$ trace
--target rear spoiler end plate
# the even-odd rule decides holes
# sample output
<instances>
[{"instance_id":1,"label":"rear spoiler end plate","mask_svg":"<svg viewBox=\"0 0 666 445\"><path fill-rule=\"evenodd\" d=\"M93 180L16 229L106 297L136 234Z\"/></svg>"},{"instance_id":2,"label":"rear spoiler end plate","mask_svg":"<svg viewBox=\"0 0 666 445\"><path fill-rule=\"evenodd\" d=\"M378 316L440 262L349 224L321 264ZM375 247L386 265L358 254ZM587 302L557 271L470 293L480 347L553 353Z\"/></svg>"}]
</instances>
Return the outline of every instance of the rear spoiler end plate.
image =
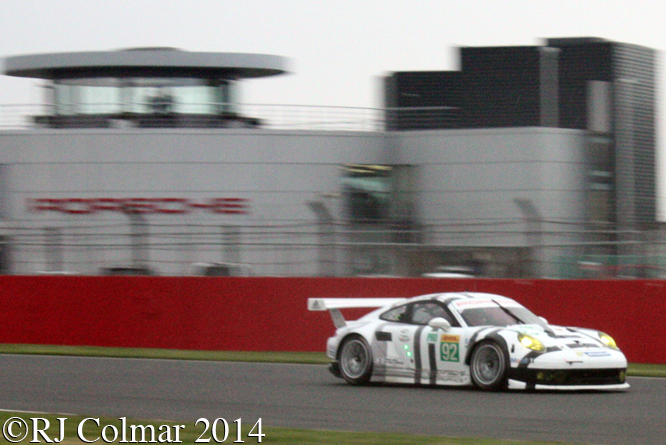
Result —
<instances>
[{"instance_id":1,"label":"rear spoiler end plate","mask_svg":"<svg viewBox=\"0 0 666 445\"><path fill-rule=\"evenodd\" d=\"M406 300L403 298L308 298L308 310L313 311L329 311L334 324L336 328L344 327L346 322L339 309L352 308L378 308Z\"/></svg>"}]
</instances>

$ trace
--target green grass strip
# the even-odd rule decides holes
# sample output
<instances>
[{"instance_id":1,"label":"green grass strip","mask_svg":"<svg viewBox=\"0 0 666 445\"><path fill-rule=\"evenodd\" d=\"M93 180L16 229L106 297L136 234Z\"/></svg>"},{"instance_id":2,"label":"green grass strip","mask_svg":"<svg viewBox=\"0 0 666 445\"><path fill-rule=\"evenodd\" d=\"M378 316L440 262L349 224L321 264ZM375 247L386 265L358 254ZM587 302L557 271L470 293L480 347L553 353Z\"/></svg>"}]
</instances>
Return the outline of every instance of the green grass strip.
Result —
<instances>
[{"instance_id":1,"label":"green grass strip","mask_svg":"<svg viewBox=\"0 0 666 445\"><path fill-rule=\"evenodd\" d=\"M332 445L506 445L554 445L562 442L516 441L476 438L451 438L403 434L307 430L271 427L269 418L261 420L261 430L257 426L258 419L241 419L240 433L237 427L236 419L225 419L227 423L227 437L224 441L225 428L223 422L219 421L215 437L213 437L212 426L215 419L206 419L210 427L206 428L204 423L162 421L133 419L107 418L96 416L80 416L17 412L0 412L0 423L5 426L11 417L15 422L10 431L19 439L24 431L16 418L24 420L28 426L28 435L22 440L16 443L29 444L34 438L34 421L51 442L46 441L43 436L37 436L38 443L55 443L61 436L61 425L63 425L64 439L59 445L77 445L85 443L80 438L98 443L121 443L124 430L126 443L171 443L194 444L198 440L202 441L209 440L208 444L223 443L267 444ZM96 421L84 420L90 417L99 420L99 427ZM49 423L48 429L44 420L34 419L46 419ZM0 443L7 443L2 436ZM59 418L67 418L60 422ZM262 438L256 435L263 434Z\"/></svg>"},{"instance_id":2,"label":"green grass strip","mask_svg":"<svg viewBox=\"0 0 666 445\"><path fill-rule=\"evenodd\" d=\"M0 354L58 355L71 356L102 357L162 359L220 361L266 362L279 363L324 364L329 362L324 352L278 352L232 351L202 351L167 349L143 348L129 348L78 346L40 345L18 344L0 344Z\"/></svg>"},{"instance_id":3,"label":"green grass strip","mask_svg":"<svg viewBox=\"0 0 666 445\"><path fill-rule=\"evenodd\" d=\"M70 356L136 358L218 361L266 362L277 363L326 364L330 361L323 352L265 352L243 351L200 351L145 348L128 348L77 346L40 345L16 344L0 344L0 354L62 355ZM666 365L652 364L638 364L630 363L628 369L628 375L633 376L656 377L666 377Z\"/></svg>"},{"instance_id":4,"label":"green grass strip","mask_svg":"<svg viewBox=\"0 0 666 445\"><path fill-rule=\"evenodd\" d=\"M627 374L631 376L654 377L666 377L666 365L656 364L638 364L630 363L628 367Z\"/></svg>"}]
</instances>

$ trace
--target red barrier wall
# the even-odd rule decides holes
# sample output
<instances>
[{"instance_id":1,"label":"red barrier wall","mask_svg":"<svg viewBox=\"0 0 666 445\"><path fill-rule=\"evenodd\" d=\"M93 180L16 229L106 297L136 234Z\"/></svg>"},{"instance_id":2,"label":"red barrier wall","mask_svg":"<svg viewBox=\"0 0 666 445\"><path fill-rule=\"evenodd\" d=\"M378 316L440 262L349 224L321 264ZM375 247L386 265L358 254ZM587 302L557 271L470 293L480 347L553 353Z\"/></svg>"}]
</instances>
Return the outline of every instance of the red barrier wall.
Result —
<instances>
[{"instance_id":1,"label":"red barrier wall","mask_svg":"<svg viewBox=\"0 0 666 445\"><path fill-rule=\"evenodd\" d=\"M497 293L514 298L554 324L589 327L605 331L614 337L632 363L666 363L666 324L662 321L666 310L666 281L599 281L452 279L336 278L234 278L170 277L122 277L0 276L1 324L0 343L13 343L163 348L205 350L325 351L325 339L335 331L327 312L307 312L306 303L308 297L404 297L433 292L466 290Z\"/></svg>"}]
</instances>

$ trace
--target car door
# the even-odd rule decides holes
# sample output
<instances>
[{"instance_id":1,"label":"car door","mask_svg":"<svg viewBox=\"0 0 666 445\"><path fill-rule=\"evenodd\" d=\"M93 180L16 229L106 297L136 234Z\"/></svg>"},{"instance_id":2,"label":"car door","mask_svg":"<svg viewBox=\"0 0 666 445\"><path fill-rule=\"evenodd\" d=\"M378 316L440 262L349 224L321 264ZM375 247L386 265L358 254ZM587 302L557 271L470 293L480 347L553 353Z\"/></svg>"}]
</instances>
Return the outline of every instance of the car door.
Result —
<instances>
[{"instance_id":1,"label":"car door","mask_svg":"<svg viewBox=\"0 0 666 445\"><path fill-rule=\"evenodd\" d=\"M375 354L375 374L383 375L383 380L389 382L414 383L414 372L416 368L417 356L414 349L418 331L422 331L423 327L411 323L412 304L405 304L392 309L379 317L386 322L380 324L375 333L375 345L373 349Z\"/></svg>"},{"instance_id":2,"label":"car door","mask_svg":"<svg viewBox=\"0 0 666 445\"><path fill-rule=\"evenodd\" d=\"M429 359L428 376L430 384L466 384L469 380L469 374L464 363L467 351L465 336L465 328L459 327L452 327L449 331L445 332L430 328L427 338L428 348L430 352Z\"/></svg>"},{"instance_id":3,"label":"car door","mask_svg":"<svg viewBox=\"0 0 666 445\"><path fill-rule=\"evenodd\" d=\"M399 306L379 316L386 322L379 325L375 333L374 351L376 359L375 372L383 377L385 382L427 384L443 383L454 384L461 384L465 382L465 373L464 358L466 353L464 330L443 303L436 300L424 300ZM451 329L446 332L432 328L427 324L435 317L445 318L451 325Z\"/></svg>"},{"instance_id":4,"label":"car door","mask_svg":"<svg viewBox=\"0 0 666 445\"><path fill-rule=\"evenodd\" d=\"M421 344L419 349L421 356L420 362L415 370L419 383L432 384L465 384L468 380L464 360L466 352L465 330L442 303L438 301L417 302L412 310L412 320L414 324L425 325L420 334L419 340ZM446 331L435 329L426 325L430 320L437 317L447 319L452 328Z\"/></svg>"}]
</instances>

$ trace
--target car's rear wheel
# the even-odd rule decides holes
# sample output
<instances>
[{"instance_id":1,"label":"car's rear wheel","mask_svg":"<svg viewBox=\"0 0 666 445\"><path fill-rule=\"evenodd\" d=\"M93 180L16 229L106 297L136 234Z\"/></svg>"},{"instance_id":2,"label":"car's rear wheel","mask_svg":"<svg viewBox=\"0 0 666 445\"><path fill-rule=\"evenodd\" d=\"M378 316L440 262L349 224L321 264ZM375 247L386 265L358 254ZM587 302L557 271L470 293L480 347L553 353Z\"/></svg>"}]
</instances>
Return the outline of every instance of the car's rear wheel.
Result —
<instances>
[{"instance_id":1,"label":"car's rear wheel","mask_svg":"<svg viewBox=\"0 0 666 445\"><path fill-rule=\"evenodd\" d=\"M490 341L483 341L474 350L471 358L470 367L470 371L472 379L475 385L483 390L496 391L506 388L508 368L508 362L507 355L498 343Z\"/></svg>"},{"instance_id":2,"label":"car's rear wheel","mask_svg":"<svg viewBox=\"0 0 666 445\"><path fill-rule=\"evenodd\" d=\"M339 358L340 372L342 376L348 383L355 384L362 384L366 383L370 380L372 372L372 353L369 345L361 336L353 336L344 341L340 351Z\"/></svg>"}]
</instances>

